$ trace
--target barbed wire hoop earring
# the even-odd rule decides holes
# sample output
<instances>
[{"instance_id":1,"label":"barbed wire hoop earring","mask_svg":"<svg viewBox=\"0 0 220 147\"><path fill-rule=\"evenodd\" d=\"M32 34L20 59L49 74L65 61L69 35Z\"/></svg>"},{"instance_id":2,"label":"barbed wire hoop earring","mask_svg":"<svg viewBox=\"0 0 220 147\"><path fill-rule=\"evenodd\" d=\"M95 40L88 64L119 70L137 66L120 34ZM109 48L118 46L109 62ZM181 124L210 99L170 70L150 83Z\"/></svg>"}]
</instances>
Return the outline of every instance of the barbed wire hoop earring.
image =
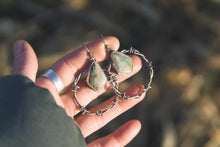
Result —
<instances>
[{"instance_id":1,"label":"barbed wire hoop earring","mask_svg":"<svg viewBox=\"0 0 220 147\"><path fill-rule=\"evenodd\" d=\"M100 66L96 61L96 60L92 55L92 54L89 50L85 44L82 44L87 51L89 55L90 59L91 62L87 71L87 73L86 82L89 87L95 91L98 91L104 87L107 81L107 80L106 76L104 72ZM104 112L105 113L114 107L117 103L119 100L117 95L114 100L113 100L111 105L106 109L101 111L98 110L95 112L88 111L86 107L80 104L77 98L77 89L81 88L77 85L81 77L84 72L82 72L74 79L73 83L73 87L72 89L73 93L73 97L76 104L81 110L82 114L86 114L84 113L91 115L103 116Z\"/></svg>"},{"instance_id":2,"label":"barbed wire hoop earring","mask_svg":"<svg viewBox=\"0 0 220 147\"><path fill-rule=\"evenodd\" d=\"M143 88L141 93L135 96L130 96L125 93L126 92L122 93L117 89L119 89L119 85L117 81L117 75L113 75L111 72L112 65L114 69L114 62L113 60L108 64L106 72L108 76L108 80L116 95L117 96L128 100L129 99L138 99L146 92L151 88L151 85L154 73L153 70L152 62L149 62L144 55L137 50L132 47L129 48L131 49L125 49L120 52L120 54L128 56L129 55L136 55L140 57L144 63L145 66L147 66L149 73L149 80L146 86ZM105 41L104 42L106 48L109 52L112 51L106 43L104 38L101 34L101 38ZM115 73L119 75L121 75L117 73L117 72ZM130 63L132 63L131 61Z\"/></svg>"}]
</instances>

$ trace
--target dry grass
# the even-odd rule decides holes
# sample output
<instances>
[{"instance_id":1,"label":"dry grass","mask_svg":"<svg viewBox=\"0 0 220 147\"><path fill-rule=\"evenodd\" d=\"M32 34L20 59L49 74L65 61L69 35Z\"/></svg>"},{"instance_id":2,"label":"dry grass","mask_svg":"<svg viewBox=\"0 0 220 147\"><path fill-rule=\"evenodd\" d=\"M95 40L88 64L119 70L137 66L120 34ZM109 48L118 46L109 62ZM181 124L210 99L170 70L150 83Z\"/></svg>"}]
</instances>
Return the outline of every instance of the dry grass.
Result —
<instances>
[{"instance_id":1,"label":"dry grass","mask_svg":"<svg viewBox=\"0 0 220 147\"><path fill-rule=\"evenodd\" d=\"M132 46L141 50L149 59L153 61L155 71L155 75L153 83L153 88L147 95L148 99L145 100L133 109L119 117L97 133L88 138L89 141L100 136L100 134L108 134L118 127L122 123L131 119L140 119L143 126L141 133L127 146L154 147L174 147L178 146L185 147L216 147L220 146L220 118L219 114L220 102L220 53L219 49L220 45L220 22L219 18L220 8L219 0L201 0L197 1L193 0L184 0L180 1L172 0L144 0L140 1L130 0L125 1L119 0L115 1L109 0L102 1L98 0L88 1L90 0L58 0L54 1L50 0L35 0L23 1L1 0L0 5L0 77L10 73L12 66L12 45L15 40L20 39L24 39L30 42L33 46L39 58L40 73L65 54L79 47L81 42L85 42L96 40L100 34L117 36L121 42L121 48L127 48ZM125 87L130 84L137 82L141 82L144 78L145 71L136 76L125 83Z\"/></svg>"}]
</instances>

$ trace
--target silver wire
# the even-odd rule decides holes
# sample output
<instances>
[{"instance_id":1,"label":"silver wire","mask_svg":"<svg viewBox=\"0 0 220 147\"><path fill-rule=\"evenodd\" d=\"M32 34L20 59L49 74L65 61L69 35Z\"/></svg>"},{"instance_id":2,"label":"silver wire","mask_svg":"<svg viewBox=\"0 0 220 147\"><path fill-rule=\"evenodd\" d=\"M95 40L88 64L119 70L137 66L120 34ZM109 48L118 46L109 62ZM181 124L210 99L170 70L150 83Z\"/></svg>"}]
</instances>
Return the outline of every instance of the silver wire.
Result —
<instances>
[{"instance_id":1,"label":"silver wire","mask_svg":"<svg viewBox=\"0 0 220 147\"><path fill-rule=\"evenodd\" d=\"M82 114L87 114L91 115L104 116L102 115L110 110L120 101L118 96L116 94L116 96L112 102L112 103L107 109L100 111L102 110L97 110L96 112L92 112L90 111L84 106L79 103L76 93L78 88L79 89L81 87L77 86L78 83L82 74L81 72L74 80L73 83L73 87L72 89L73 93L73 97L76 104L81 110Z\"/></svg>"},{"instance_id":2,"label":"silver wire","mask_svg":"<svg viewBox=\"0 0 220 147\"><path fill-rule=\"evenodd\" d=\"M76 104L81 110L82 114L87 114L91 115L104 116L102 115L110 110L120 101L119 98L120 97L128 100L129 99L138 99L146 92L151 88L151 85L154 73L153 69L152 62L149 62L144 55L137 50L132 47L131 48L127 50L127 49L122 50L121 53L132 55L136 55L138 56L144 61L145 65L146 67L147 65L150 75L149 80L146 86L143 88L141 93L135 96L130 96L125 93L121 93L118 89L119 89L119 86L117 76L112 74L111 72L112 62L109 63L106 70L104 70L108 77L107 78L110 84L113 89L116 96L111 105L106 109L101 111L97 110L96 112L92 112L90 111L84 106L79 103L76 93L77 93L77 89L81 88L78 86L77 85L79 81L82 74L81 72L74 80L73 83L73 90L72 88L73 93L73 97ZM83 47L84 46L88 53L91 58L91 60L95 60L91 53L85 44L82 43ZM108 52L112 51L106 43L104 38L102 34L101 37L104 41L105 46L108 51Z\"/></svg>"},{"instance_id":3,"label":"silver wire","mask_svg":"<svg viewBox=\"0 0 220 147\"><path fill-rule=\"evenodd\" d=\"M76 93L77 93L77 89L81 88L78 86L77 85L83 73L82 71L74 80L73 83L73 87L72 89L73 93L73 97L76 104L81 110L82 114L87 114L92 115L103 116L103 114L107 112L113 108L118 102L119 101L119 97L117 95L115 98L112 102L112 103L107 109L100 111L102 110L97 110L96 112L92 112L90 111L84 106L79 103ZM82 44L87 51L90 57L90 60L95 61L95 59L92 55L88 48L87 47L83 42Z\"/></svg>"},{"instance_id":4,"label":"silver wire","mask_svg":"<svg viewBox=\"0 0 220 147\"><path fill-rule=\"evenodd\" d=\"M89 56L90 56L90 60L92 61L96 61L96 60L93 56L91 52L89 50L87 46L83 43L82 44L87 51Z\"/></svg>"},{"instance_id":5,"label":"silver wire","mask_svg":"<svg viewBox=\"0 0 220 147\"><path fill-rule=\"evenodd\" d=\"M113 50L109 48L109 46L106 42L103 35L101 35L102 40L103 39L105 47L106 47L108 54L110 54Z\"/></svg>"}]
</instances>

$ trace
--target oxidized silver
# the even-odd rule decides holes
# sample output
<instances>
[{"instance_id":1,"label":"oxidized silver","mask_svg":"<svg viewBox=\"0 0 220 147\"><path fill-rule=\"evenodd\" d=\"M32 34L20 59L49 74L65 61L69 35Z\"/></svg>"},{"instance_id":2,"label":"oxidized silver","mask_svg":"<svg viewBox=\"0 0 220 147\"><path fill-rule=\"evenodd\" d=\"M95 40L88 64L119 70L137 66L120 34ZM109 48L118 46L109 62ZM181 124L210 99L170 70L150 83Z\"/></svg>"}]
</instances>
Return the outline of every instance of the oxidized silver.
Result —
<instances>
[{"instance_id":1,"label":"oxidized silver","mask_svg":"<svg viewBox=\"0 0 220 147\"><path fill-rule=\"evenodd\" d=\"M103 110L98 110L94 112L89 111L86 107L80 104L77 98L76 91L81 87L77 86L77 85L83 73L81 73L74 79L73 84L73 90L72 88L74 100L77 106L81 109L83 115L84 114L95 115L99 116L103 116L103 114L107 112L115 106L119 101L119 97L126 99L138 99L147 91L151 88L150 84L151 85L154 73L153 70L152 62L150 62L146 59L144 55L142 54L137 50L131 47L129 50L125 49L120 52L117 52L110 49L106 43L103 36L100 36L103 38L105 46L108 52L112 59L107 68L107 69L103 71L105 72L107 76L107 80L110 84L114 91L116 95L112 103L107 109ZM149 75L149 81L146 86L142 89L141 93L135 96L130 96L125 93L121 93L118 89L119 88L117 76L110 72L113 65L113 67L118 75L125 75L131 73L133 70L133 66L132 59L127 55L136 55L140 57L144 63L148 68L150 74ZM92 65L96 64L96 60L95 59L89 51L87 47L83 44L83 45L86 49L87 50L92 62L91 62L89 70L87 74L87 84L93 89L96 90L96 88L94 89L94 85L98 84L94 81L93 83L94 77L90 77L93 68ZM92 82L88 79L93 79ZM98 74L98 71L94 72ZM120 63L120 62L124 62L125 63Z\"/></svg>"},{"instance_id":2,"label":"oxidized silver","mask_svg":"<svg viewBox=\"0 0 220 147\"><path fill-rule=\"evenodd\" d=\"M85 44L83 44L83 45L87 51L90 57L91 62L89 68L89 69L87 72L87 76L86 81L89 87L96 91L97 91L103 88L107 81L106 75L105 75L103 70L102 69L98 64L95 59L92 55L88 48L87 48ZM91 115L103 116L104 112L105 113L114 107L117 103L119 101L118 96L116 96L112 103L107 109L103 110L97 110L96 112L92 112L90 111L84 106L80 104L77 98L77 89L81 88L78 86L77 85L83 73L81 73L74 79L73 84L73 90L72 88L73 93L73 97L76 104L81 110L84 115L85 113Z\"/></svg>"},{"instance_id":3,"label":"oxidized silver","mask_svg":"<svg viewBox=\"0 0 220 147\"><path fill-rule=\"evenodd\" d=\"M117 76L112 74L111 71L112 65L114 69L115 68L115 64L113 59L109 64L106 71L108 76L108 78L107 78L110 83L111 87L113 88L116 95L123 98L128 100L129 99L138 99L146 92L152 87L150 86L152 82L154 71L153 73L153 69L152 62L149 62L143 54L142 54L137 50L132 47L131 46L129 50L125 49L120 52L123 55L127 54L130 55L135 55L139 56L142 60L143 62L144 60L144 65L147 66L150 74L149 81L146 86L146 87L143 88L141 93L135 96L129 96L125 93L121 93L118 89L119 86L117 80L118 82ZM104 41L105 46L108 52L116 52L114 51L113 51L109 48L108 43L107 45L104 38L101 34L101 37ZM117 69L116 72L119 76L120 75L117 72ZM133 68L133 65L132 66Z\"/></svg>"},{"instance_id":4,"label":"oxidized silver","mask_svg":"<svg viewBox=\"0 0 220 147\"><path fill-rule=\"evenodd\" d=\"M128 100L129 99L138 99L146 92L151 88L152 78L153 80L153 73L154 75L153 69L152 62L149 62L143 54L142 54L137 50L132 47L129 50L125 49L120 52L127 54L125 53L128 53L130 55L136 55L140 57L144 62L145 66L147 66L150 74L149 75L149 80L146 86L143 88L141 93L135 96L130 96L125 93L121 93L118 89L119 86L117 81L118 81L117 77L111 73L111 66L112 66L110 62L106 71L108 75L108 80L110 83L110 84L114 90L115 94L118 96Z\"/></svg>"},{"instance_id":5,"label":"oxidized silver","mask_svg":"<svg viewBox=\"0 0 220 147\"><path fill-rule=\"evenodd\" d=\"M61 92L64 88L64 86L61 80L57 74L51 69L50 69L47 71L42 75L40 76L45 77L51 80L55 86L59 94L61 93Z\"/></svg>"},{"instance_id":6,"label":"oxidized silver","mask_svg":"<svg viewBox=\"0 0 220 147\"><path fill-rule=\"evenodd\" d=\"M73 84L73 90L72 88L73 93L73 97L76 104L81 110L82 112L82 114L87 114L92 115L103 116L103 114L107 112L111 109L118 103L119 99L119 98L117 95L112 102L112 103L107 109L103 110L97 110L96 112L92 112L88 110L85 106L81 105L78 100L77 97L76 92L77 94L77 89L81 88L78 86L77 85L83 73L81 73L74 79Z\"/></svg>"}]
</instances>

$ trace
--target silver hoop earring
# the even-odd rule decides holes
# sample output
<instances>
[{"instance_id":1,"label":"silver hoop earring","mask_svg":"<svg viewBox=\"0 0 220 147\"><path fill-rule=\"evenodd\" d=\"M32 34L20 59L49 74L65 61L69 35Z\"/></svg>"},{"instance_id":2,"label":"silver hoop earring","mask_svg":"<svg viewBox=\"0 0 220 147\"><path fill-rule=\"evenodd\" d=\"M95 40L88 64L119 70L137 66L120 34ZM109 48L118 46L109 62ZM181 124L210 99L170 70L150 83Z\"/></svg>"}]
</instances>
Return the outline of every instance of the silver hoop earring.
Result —
<instances>
[{"instance_id":1,"label":"silver hoop earring","mask_svg":"<svg viewBox=\"0 0 220 147\"><path fill-rule=\"evenodd\" d=\"M86 82L89 87L95 91L98 91L104 87L107 81L107 80L106 76L104 72L100 66L96 61L96 60L92 55L92 54L89 50L85 44L83 44L84 48L86 49L88 53L90 58L90 62L91 62L87 71L87 73ZM111 105L106 109L101 111L97 110L96 112L92 112L90 111L84 106L80 104L77 98L77 89L81 88L78 86L77 85L81 77L84 72L82 72L74 79L73 84L73 90L72 88L73 93L73 97L76 104L81 110L82 114L86 114L84 113L91 115L104 116L102 115L111 109L117 104L119 100L118 96L116 96L114 100L113 100Z\"/></svg>"},{"instance_id":2,"label":"silver hoop earring","mask_svg":"<svg viewBox=\"0 0 220 147\"><path fill-rule=\"evenodd\" d=\"M120 52L117 52L117 54L122 56L127 58L122 60L126 60L128 64L132 63L132 60L128 55L136 55L140 57L144 63L145 67L146 65L150 74L149 75L149 80L146 86L143 88L141 93L135 96L130 96L125 93L122 93L118 90L119 88L117 76L112 74L111 71L112 65L114 69L115 69L115 61L111 58L112 60L107 67L107 69L106 71L108 76L108 80L116 95L117 96L128 100L129 99L138 99L146 92L151 88L151 85L154 73L153 70L152 62L149 62L144 55L137 50L132 47L131 46L129 50L125 49ZM105 46L109 53L110 52L115 52L117 51L112 51L106 43L104 38L101 34L101 37L104 41ZM116 73L119 75L117 71L116 69ZM133 66L132 64L132 68L133 70ZM132 72L131 70L130 74ZM128 56L129 58L126 57ZM116 63L119 64L121 63ZM131 61L129 60L131 59Z\"/></svg>"}]
</instances>

